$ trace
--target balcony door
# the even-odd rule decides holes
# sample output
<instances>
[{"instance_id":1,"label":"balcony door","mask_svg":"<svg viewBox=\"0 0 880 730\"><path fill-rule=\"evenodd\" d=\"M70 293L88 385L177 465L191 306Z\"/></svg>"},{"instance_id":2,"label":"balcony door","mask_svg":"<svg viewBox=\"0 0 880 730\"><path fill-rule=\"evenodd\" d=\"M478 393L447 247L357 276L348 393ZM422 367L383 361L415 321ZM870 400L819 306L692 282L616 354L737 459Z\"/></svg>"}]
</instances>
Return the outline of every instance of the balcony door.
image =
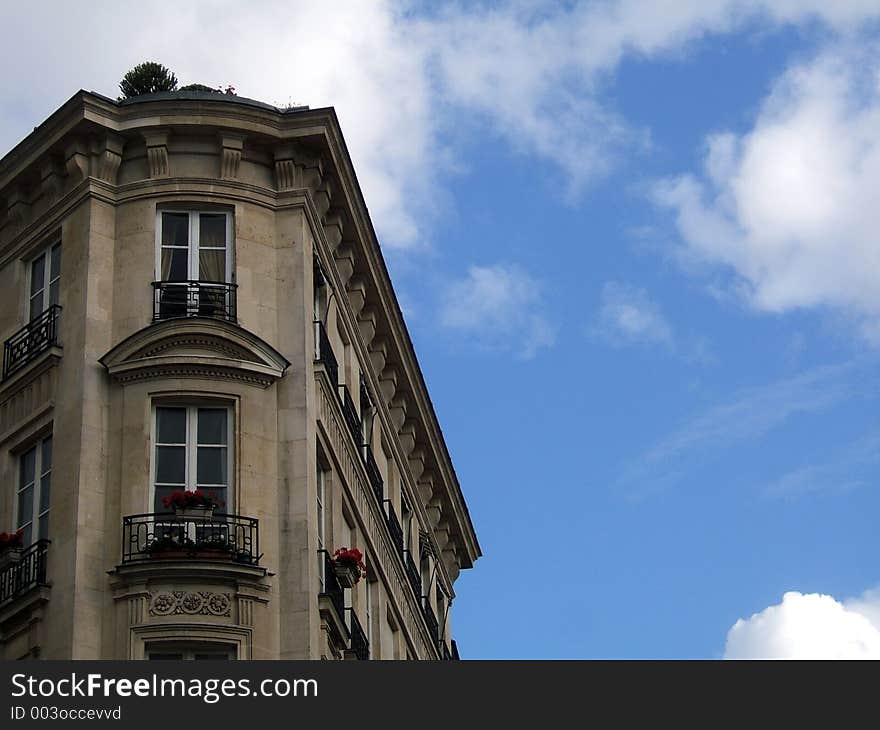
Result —
<instances>
[{"instance_id":1,"label":"balcony door","mask_svg":"<svg viewBox=\"0 0 880 730\"><path fill-rule=\"evenodd\" d=\"M31 261L29 276L30 281L28 305L28 315L29 321L35 320L50 307L58 304L59 296L59 286L61 267L61 243L56 243L42 252Z\"/></svg>"},{"instance_id":2,"label":"balcony door","mask_svg":"<svg viewBox=\"0 0 880 730\"><path fill-rule=\"evenodd\" d=\"M233 513L230 477L232 470L232 413L229 407L203 406L155 406L154 425L153 492L153 512L167 512L162 499L176 491L200 489L213 494L221 505L215 513Z\"/></svg>"},{"instance_id":3,"label":"balcony door","mask_svg":"<svg viewBox=\"0 0 880 730\"><path fill-rule=\"evenodd\" d=\"M233 266L232 261L232 215L224 212L184 211L159 211L158 216L158 239L156 267L156 279L159 283L158 293L159 301L158 316L163 319L184 316L223 316L229 312Z\"/></svg>"}]
</instances>

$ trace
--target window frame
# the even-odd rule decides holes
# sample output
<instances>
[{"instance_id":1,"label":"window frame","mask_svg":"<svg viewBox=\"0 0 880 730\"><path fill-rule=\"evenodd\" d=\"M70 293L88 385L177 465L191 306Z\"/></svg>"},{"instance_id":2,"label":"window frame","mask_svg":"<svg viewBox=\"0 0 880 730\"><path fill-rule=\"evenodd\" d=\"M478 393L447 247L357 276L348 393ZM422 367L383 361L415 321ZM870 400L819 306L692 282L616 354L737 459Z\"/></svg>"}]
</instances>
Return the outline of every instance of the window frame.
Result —
<instances>
[{"instance_id":1,"label":"window frame","mask_svg":"<svg viewBox=\"0 0 880 730\"><path fill-rule=\"evenodd\" d=\"M162 242L163 222L162 218L164 214L188 214L187 266L187 277L184 281L209 281L199 277L199 253L203 247L193 242L199 241L200 215L221 215L225 216L226 251L224 281L214 283L235 284L233 224L233 211L201 208L197 207L189 208L171 208L159 207L156 211L155 242L154 271L154 281L161 282L165 281L172 282L179 281L174 279L166 280L162 278L162 266L161 262L163 246ZM220 250L216 247L204 247L207 250ZM198 275L192 276L193 270Z\"/></svg>"},{"instance_id":2,"label":"window frame","mask_svg":"<svg viewBox=\"0 0 880 730\"><path fill-rule=\"evenodd\" d=\"M47 244L41 247L36 254L26 259L25 316L25 321L29 323L38 318L52 306L51 297L51 287L53 283L58 282L58 297L60 301L61 251L61 239L54 239L52 243ZM39 259L44 259L44 267L43 284L41 290L41 308L37 314L32 315L31 303L35 295L32 291L33 281L33 266ZM59 250L58 267L57 271L52 270L52 253L57 249Z\"/></svg>"},{"instance_id":3,"label":"window frame","mask_svg":"<svg viewBox=\"0 0 880 730\"><path fill-rule=\"evenodd\" d=\"M28 547L41 539L48 539L49 532L48 521L51 505L49 501L45 510L41 509L44 478L48 477L49 497L51 501L51 482L54 459L54 447L53 432L48 432L41 435L15 454L17 470L15 490L13 500L13 522L16 530L30 528L30 538L24 547ZM33 487L31 502L31 516L27 525L20 524L20 496L28 487L22 487L22 478L23 460L31 451L35 451L34 462L34 481L28 485ZM45 445L46 441L51 441L50 452L50 462L48 470L45 469L44 458ZM43 516L47 516L46 536L40 536L40 523Z\"/></svg>"},{"instance_id":4,"label":"window frame","mask_svg":"<svg viewBox=\"0 0 880 730\"><path fill-rule=\"evenodd\" d=\"M186 413L185 456L185 482L181 489L187 490L196 489L198 460L198 409L226 410L227 416L226 430L227 468L226 502L218 512L222 514L236 514L235 475L234 467L235 463L235 405L225 401L213 402L209 400L186 400L176 401L155 400L151 405L150 442L150 481L148 499L149 512L156 513L157 468L158 464L157 451L160 445L158 441L158 423L157 416L159 408L173 408L184 409ZM210 490L211 486L204 489ZM174 446L178 444L168 444Z\"/></svg>"}]
</instances>

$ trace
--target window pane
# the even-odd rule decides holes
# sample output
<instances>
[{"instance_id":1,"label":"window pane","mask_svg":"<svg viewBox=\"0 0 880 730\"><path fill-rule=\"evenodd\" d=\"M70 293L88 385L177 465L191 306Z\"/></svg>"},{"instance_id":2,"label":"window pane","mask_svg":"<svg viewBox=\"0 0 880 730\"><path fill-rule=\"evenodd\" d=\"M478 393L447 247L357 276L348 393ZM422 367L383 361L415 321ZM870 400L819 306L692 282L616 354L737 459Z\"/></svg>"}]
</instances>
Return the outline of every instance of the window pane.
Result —
<instances>
[{"instance_id":1,"label":"window pane","mask_svg":"<svg viewBox=\"0 0 880 730\"><path fill-rule=\"evenodd\" d=\"M51 483L51 473L47 473L41 478L40 499L39 514L49 510Z\"/></svg>"},{"instance_id":2,"label":"window pane","mask_svg":"<svg viewBox=\"0 0 880 730\"><path fill-rule=\"evenodd\" d=\"M199 247L226 247L226 216L223 214L201 214L199 224Z\"/></svg>"},{"instance_id":3,"label":"window pane","mask_svg":"<svg viewBox=\"0 0 880 730\"><path fill-rule=\"evenodd\" d=\"M45 255L42 255L31 263L31 293L32 295L42 290L45 282Z\"/></svg>"},{"instance_id":4,"label":"window pane","mask_svg":"<svg viewBox=\"0 0 880 730\"><path fill-rule=\"evenodd\" d=\"M33 515L33 486L30 486L18 494L18 521L17 528L31 522Z\"/></svg>"},{"instance_id":5,"label":"window pane","mask_svg":"<svg viewBox=\"0 0 880 730\"><path fill-rule=\"evenodd\" d=\"M52 466L52 451L53 441L51 436L44 439L42 443L42 449L41 468L44 473L50 470Z\"/></svg>"},{"instance_id":6,"label":"window pane","mask_svg":"<svg viewBox=\"0 0 880 730\"><path fill-rule=\"evenodd\" d=\"M30 320L32 320L39 316L43 311L43 295L42 291L32 297L30 301Z\"/></svg>"},{"instance_id":7,"label":"window pane","mask_svg":"<svg viewBox=\"0 0 880 730\"><path fill-rule=\"evenodd\" d=\"M226 252L223 250L210 250L201 249L199 252L199 279L203 281L222 282L226 281Z\"/></svg>"},{"instance_id":8,"label":"window pane","mask_svg":"<svg viewBox=\"0 0 880 730\"><path fill-rule=\"evenodd\" d=\"M19 487L22 488L34 482L35 478L36 447L30 449L21 456L20 475Z\"/></svg>"},{"instance_id":9,"label":"window pane","mask_svg":"<svg viewBox=\"0 0 880 730\"><path fill-rule=\"evenodd\" d=\"M162 224L161 241L162 245L188 246L189 240L189 213L178 213L164 212L162 215Z\"/></svg>"},{"instance_id":10,"label":"window pane","mask_svg":"<svg viewBox=\"0 0 880 730\"><path fill-rule=\"evenodd\" d=\"M198 443L203 445L208 444L227 444L227 409L215 409L201 408L198 412Z\"/></svg>"},{"instance_id":11,"label":"window pane","mask_svg":"<svg viewBox=\"0 0 880 730\"><path fill-rule=\"evenodd\" d=\"M57 279L50 284L49 293L49 306L53 305L58 304L59 290L59 281Z\"/></svg>"},{"instance_id":12,"label":"window pane","mask_svg":"<svg viewBox=\"0 0 880 730\"><path fill-rule=\"evenodd\" d=\"M52 247L50 257L50 278L56 278L60 275L61 267L61 248L60 244L57 244Z\"/></svg>"},{"instance_id":13,"label":"window pane","mask_svg":"<svg viewBox=\"0 0 880 730\"><path fill-rule=\"evenodd\" d=\"M156 482L162 484L171 484L184 485L186 480L185 475L185 447L181 446L157 446L157 455Z\"/></svg>"},{"instance_id":14,"label":"window pane","mask_svg":"<svg viewBox=\"0 0 880 730\"><path fill-rule=\"evenodd\" d=\"M153 511L159 513L171 511L170 507L166 509L163 502L164 498L181 489L181 486L156 486L155 489Z\"/></svg>"},{"instance_id":15,"label":"window pane","mask_svg":"<svg viewBox=\"0 0 880 730\"><path fill-rule=\"evenodd\" d=\"M39 522L38 539L48 539L48 531L49 517L48 512L39 518ZM28 542L24 544L27 546Z\"/></svg>"},{"instance_id":16,"label":"window pane","mask_svg":"<svg viewBox=\"0 0 880 730\"><path fill-rule=\"evenodd\" d=\"M223 447L198 447L197 480L199 486L206 485L227 484L227 449Z\"/></svg>"},{"instance_id":17,"label":"window pane","mask_svg":"<svg viewBox=\"0 0 880 730\"><path fill-rule=\"evenodd\" d=\"M183 281L188 280L188 253L187 249L177 248L169 248L163 247L161 251L161 280L166 281Z\"/></svg>"},{"instance_id":18,"label":"window pane","mask_svg":"<svg viewBox=\"0 0 880 730\"><path fill-rule=\"evenodd\" d=\"M156 409L157 419L157 442L165 444L184 444L186 441L186 408L177 408L161 407Z\"/></svg>"}]
</instances>

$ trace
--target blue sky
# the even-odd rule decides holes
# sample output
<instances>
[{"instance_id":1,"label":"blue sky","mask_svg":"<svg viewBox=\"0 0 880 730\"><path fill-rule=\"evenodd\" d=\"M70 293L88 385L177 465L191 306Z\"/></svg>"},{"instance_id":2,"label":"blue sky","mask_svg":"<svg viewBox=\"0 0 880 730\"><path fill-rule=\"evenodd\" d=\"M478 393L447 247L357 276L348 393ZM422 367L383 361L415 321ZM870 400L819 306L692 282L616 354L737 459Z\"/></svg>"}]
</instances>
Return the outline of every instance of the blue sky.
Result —
<instances>
[{"instance_id":1,"label":"blue sky","mask_svg":"<svg viewBox=\"0 0 880 730\"><path fill-rule=\"evenodd\" d=\"M123 20L109 3L91 3L89 12L106 32L106 43L68 63L67 10L14 9L9 24L21 44L0 50L17 61L0 110L0 141L5 150L81 86L110 95L127 67L151 57L175 69L182 83L234 84L240 94L273 102L336 106L485 555L457 584L454 629L464 657L512 658L794 656L880 656L880 533L876 528L880 431L877 415L880 327L880 193L880 3L861 0L637 3L341 4L330 25L316 3L196 3L171 19L148 2ZM46 47L57 49L55 59L34 56Z\"/></svg>"}]
</instances>

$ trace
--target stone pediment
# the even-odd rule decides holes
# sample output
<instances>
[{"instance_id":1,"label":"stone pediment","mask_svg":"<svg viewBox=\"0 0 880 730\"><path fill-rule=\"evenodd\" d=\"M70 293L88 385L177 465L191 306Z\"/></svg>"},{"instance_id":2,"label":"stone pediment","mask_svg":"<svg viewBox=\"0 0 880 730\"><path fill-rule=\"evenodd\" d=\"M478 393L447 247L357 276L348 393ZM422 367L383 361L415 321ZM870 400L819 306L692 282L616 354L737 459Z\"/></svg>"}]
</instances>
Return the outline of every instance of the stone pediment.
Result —
<instances>
[{"instance_id":1,"label":"stone pediment","mask_svg":"<svg viewBox=\"0 0 880 730\"><path fill-rule=\"evenodd\" d=\"M220 378L240 381L266 388L282 376L290 363L273 347L252 333L234 324L222 320L203 318L168 319L149 325L130 336L114 347L99 360L114 382L124 383L138 380L164 378Z\"/></svg>"}]
</instances>

